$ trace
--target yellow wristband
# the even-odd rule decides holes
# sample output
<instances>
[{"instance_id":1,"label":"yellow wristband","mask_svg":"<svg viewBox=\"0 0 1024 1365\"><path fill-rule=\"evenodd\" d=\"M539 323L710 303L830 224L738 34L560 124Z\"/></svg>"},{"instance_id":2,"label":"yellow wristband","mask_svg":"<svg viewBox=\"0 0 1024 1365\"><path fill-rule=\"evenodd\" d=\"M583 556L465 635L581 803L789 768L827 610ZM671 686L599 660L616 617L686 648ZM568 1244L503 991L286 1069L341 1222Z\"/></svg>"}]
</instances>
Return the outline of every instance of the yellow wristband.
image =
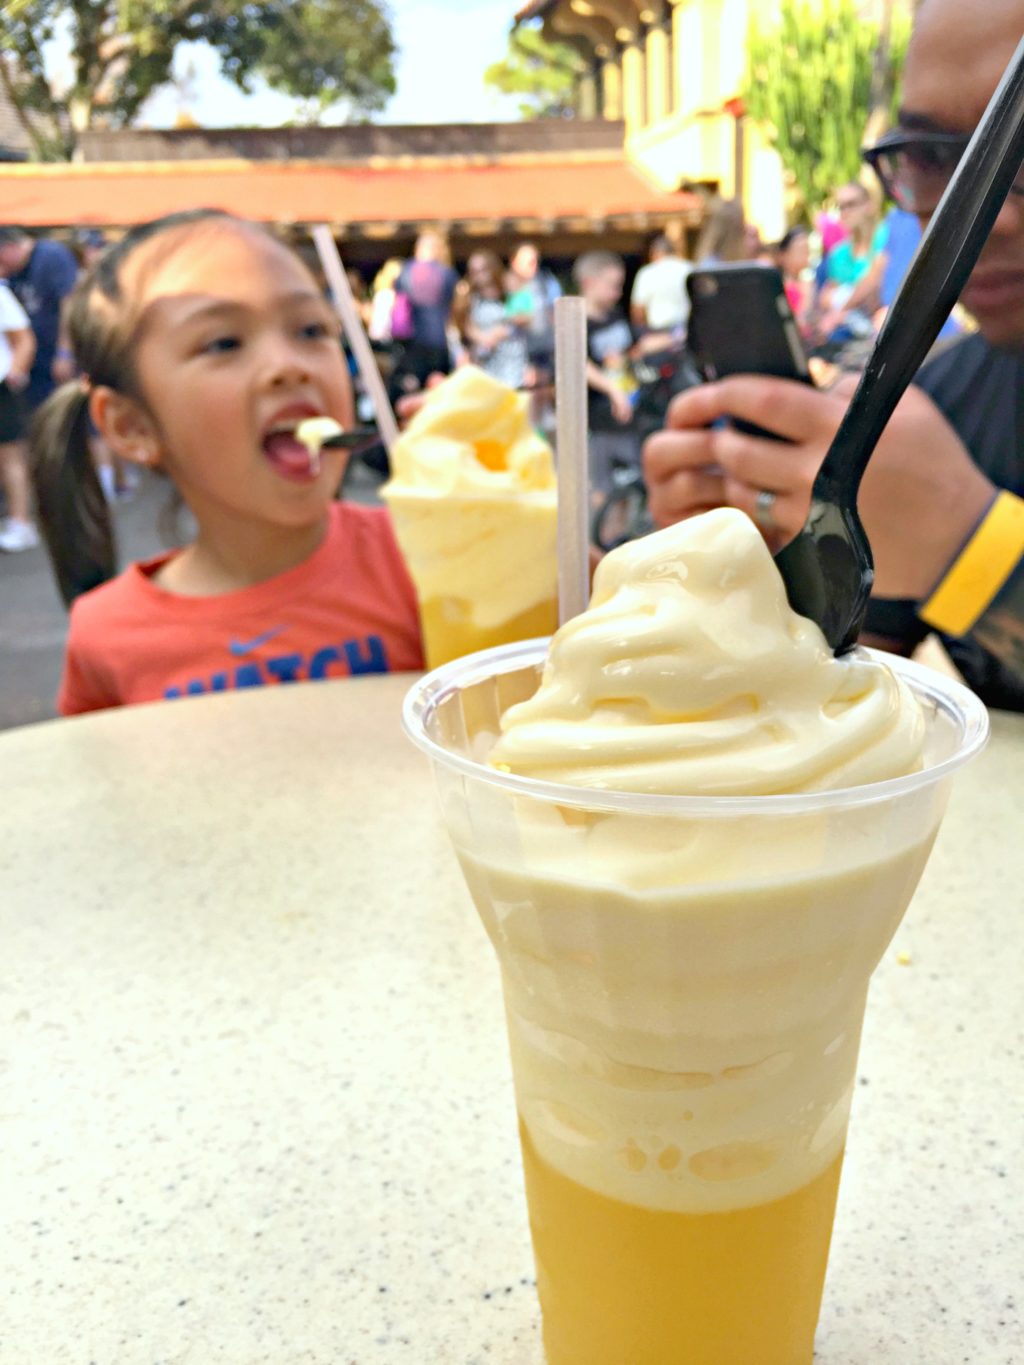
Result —
<instances>
[{"instance_id":1,"label":"yellow wristband","mask_svg":"<svg viewBox=\"0 0 1024 1365\"><path fill-rule=\"evenodd\" d=\"M968 633L987 609L1024 555L1024 499L1003 490L997 496L985 517L959 556L919 610L919 617L940 631L953 636L962 636Z\"/></svg>"}]
</instances>

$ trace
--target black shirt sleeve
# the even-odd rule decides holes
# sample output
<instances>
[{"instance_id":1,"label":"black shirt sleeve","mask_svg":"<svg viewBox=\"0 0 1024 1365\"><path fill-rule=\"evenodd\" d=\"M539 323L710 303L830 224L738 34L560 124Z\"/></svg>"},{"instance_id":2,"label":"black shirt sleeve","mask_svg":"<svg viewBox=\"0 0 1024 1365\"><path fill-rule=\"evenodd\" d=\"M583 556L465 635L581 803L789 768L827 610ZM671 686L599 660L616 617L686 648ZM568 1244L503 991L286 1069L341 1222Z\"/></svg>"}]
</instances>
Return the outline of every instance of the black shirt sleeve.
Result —
<instances>
[{"instance_id":1,"label":"black shirt sleeve","mask_svg":"<svg viewBox=\"0 0 1024 1365\"><path fill-rule=\"evenodd\" d=\"M1024 497L1024 352L998 351L978 333L941 348L921 369L914 383L932 399L961 439L977 465L996 486ZM970 686L989 706L1024 711L1024 677L983 646L984 631L975 636L955 637L940 634L943 644ZM917 617L912 603L895 603L878 600L870 604L865 628L912 647L928 633L930 628Z\"/></svg>"}]
</instances>

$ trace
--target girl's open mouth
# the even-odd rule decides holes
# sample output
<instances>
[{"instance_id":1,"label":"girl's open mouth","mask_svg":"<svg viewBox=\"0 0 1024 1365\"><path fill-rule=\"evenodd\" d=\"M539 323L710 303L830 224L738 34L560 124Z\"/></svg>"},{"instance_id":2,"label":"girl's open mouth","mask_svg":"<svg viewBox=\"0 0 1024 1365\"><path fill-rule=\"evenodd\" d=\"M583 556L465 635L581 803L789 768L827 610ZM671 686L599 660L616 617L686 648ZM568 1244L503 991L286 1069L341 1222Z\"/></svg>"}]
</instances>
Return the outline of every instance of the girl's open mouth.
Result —
<instances>
[{"instance_id":1,"label":"girl's open mouth","mask_svg":"<svg viewBox=\"0 0 1024 1365\"><path fill-rule=\"evenodd\" d=\"M312 451L296 437L294 428L282 428L268 433L262 444L264 453L272 467L283 477L296 482L310 482L316 479L320 473L321 463L319 452Z\"/></svg>"}]
</instances>

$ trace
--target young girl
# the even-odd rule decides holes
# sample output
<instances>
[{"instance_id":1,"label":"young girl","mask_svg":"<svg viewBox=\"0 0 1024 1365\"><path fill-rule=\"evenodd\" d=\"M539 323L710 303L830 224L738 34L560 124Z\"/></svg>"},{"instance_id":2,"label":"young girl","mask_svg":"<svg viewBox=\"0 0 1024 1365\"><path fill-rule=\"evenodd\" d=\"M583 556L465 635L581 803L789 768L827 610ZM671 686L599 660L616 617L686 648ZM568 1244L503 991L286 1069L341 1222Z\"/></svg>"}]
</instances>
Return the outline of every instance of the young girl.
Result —
<instances>
[{"instance_id":1,"label":"young girl","mask_svg":"<svg viewBox=\"0 0 1024 1365\"><path fill-rule=\"evenodd\" d=\"M346 462L345 452L325 448L318 461L295 439L294 429L304 418L326 414L344 426L352 423L352 395L334 316L299 258L259 227L215 211L171 215L133 230L106 252L80 286L71 307L69 335L83 376L60 389L41 410L32 439L36 486L43 528L64 600L74 599L58 706L62 714L241 687L422 667L422 654L414 590L396 545L386 510L332 501ZM89 417L112 451L125 460L167 472L194 516L199 531L191 545L132 566L115 578L110 517L89 454Z\"/></svg>"}]
</instances>

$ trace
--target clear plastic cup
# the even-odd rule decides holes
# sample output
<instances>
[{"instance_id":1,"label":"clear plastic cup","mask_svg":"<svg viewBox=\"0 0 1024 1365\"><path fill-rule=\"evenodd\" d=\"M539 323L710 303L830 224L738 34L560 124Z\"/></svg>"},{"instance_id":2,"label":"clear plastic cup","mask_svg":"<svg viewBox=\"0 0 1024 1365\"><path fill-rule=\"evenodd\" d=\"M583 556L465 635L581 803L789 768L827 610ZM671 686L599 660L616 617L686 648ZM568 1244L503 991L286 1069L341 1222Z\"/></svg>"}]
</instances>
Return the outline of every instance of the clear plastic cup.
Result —
<instances>
[{"instance_id":1,"label":"clear plastic cup","mask_svg":"<svg viewBox=\"0 0 1024 1365\"><path fill-rule=\"evenodd\" d=\"M449 832L502 971L531 1227L549 1365L809 1365L812 1357L869 979L913 895L946 806L953 772L983 747L988 732L985 708L967 688L906 660L884 657L921 700L928 718L925 768L906 777L844 790L787 796L709 798L594 791L501 773L485 764L504 709L534 692L547 650L544 640L486 651L438 669L413 687L404 705L405 730L431 758Z\"/></svg>"}]
</instances>

